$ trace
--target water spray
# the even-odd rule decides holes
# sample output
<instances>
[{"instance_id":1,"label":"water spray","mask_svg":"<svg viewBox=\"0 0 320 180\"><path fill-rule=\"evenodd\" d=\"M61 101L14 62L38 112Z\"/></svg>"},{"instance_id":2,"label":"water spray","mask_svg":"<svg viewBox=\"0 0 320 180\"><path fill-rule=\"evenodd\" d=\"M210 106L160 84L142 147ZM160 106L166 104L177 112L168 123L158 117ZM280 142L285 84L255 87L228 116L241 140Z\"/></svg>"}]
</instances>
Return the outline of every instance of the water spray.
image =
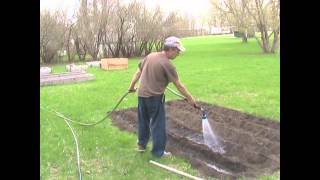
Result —
<instances>
[{"instance_id":1,"label":"water spray","mask_svg":"<svg viewBox=\"0 0 320 180\"><path fill-rule=\"evenodd\" d=\"M92 127L98 124L99 124L108 118L115 110L123 100L131 91L128 91L123 95L112 110L112 111L107 112L107 115L100 120L94 123L84 123L72 120L72 119L66 117L61 113L47 107L44 107L40 105L40 108L52 113L65 120L64 121L66 122L70 129L73 135L75 141L77 153L77 163L78 167L79 179L82 180L82 174L80 164L80 157L78 141L74 132L74 131L71 126L68 122L71 122L79 125L88 127ZM219 143L210 126L208 119L208 115L206 110L201 107L199 107L195 106L195 108L200 110L202 114L201 118L202 120L202 127L203 131L204 143L209 147L215 152L224 153L224 152L223 148L219 145ZM174 94L186 100L186 98L168 87L166 88Z\"/></svg>"},{"instance_id":2,"label":"water spray","mask_svg":"<svg viewBox=\"0 0 320 180\"><path fill-rule=\"evenodd\" d=\"M212 151L219 153L225 153L224 149L223 148L220 144L217 137L216 136L213 132L210 125L208 118L208 114L206 110L204 108L195 106L195 108L201 111L202 130L203 134L204 144L208 146ZM167 89L173 93L174 94L184 99L186 99L184 96L167 87Z\"/></svg>"},{"instance_id":3,"label":"water spray","mask_svg":"<svg viewBox=\"0 0 320 180\"><path fill-rule=\"evenodd\" d=\"M218 139L212 130L209 122L207 112L203 110L202 113L202 126L204 142L209 148L215 152L223 154L225 152L223 148L218 140Z\"/></svg>"}]
</instances>

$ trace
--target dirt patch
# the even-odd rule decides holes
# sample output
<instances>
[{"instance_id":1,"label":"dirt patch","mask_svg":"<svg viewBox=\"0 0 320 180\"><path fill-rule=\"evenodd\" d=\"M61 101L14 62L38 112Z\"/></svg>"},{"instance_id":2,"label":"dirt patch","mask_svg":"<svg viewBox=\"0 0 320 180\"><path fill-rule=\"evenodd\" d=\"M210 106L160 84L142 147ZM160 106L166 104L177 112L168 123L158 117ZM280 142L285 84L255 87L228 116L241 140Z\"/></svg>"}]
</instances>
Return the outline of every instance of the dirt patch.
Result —
<instances>
[{"instance_id":1,"label":"dirt patch","mask_svg":"<svg viewBox=\"0 0 320 180\"><path fill-rule=\"evenodd\" d=\"M239 177L253 178L264 175L269 175L280 169L280 123L274 121L269 119L257 117L234 110L199 102L197 103L207 110L209 122L214 132L217 136L223 147L226 152L222 154L214 152L207 146L204 143L202 132L202 128L201 113L189 105L184 101L179 100L177 101L171 101L166 103L166 113L167 144L166 149L176 155L188 159L192 165L200 171L204 176L210 176L223 179L235 179ZM117 111L112 114L112 118L113 124L124 130L136 133L137 121L137 108L131 108L126 110Z\"/></svg>"}]
</instances>

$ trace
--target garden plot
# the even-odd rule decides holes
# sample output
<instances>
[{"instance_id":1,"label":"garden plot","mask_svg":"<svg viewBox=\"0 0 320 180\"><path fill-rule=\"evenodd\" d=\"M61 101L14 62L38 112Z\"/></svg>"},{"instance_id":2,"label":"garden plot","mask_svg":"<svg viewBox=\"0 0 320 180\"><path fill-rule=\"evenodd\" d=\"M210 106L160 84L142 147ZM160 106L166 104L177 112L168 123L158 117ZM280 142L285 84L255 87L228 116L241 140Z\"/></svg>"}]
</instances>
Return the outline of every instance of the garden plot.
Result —
<instances>
[{"instance_id":1,"label":"garden plot","mask_svg":"<svg viewBox=\"0 0 320 180\"><path fill-rule=\"evenodd\" d=\"M95 79L95 76L92 74L87 73L83 72L65 72L67 73L53 74L44 74L40 75L40 86L53 85L60 84L75 83L84 81L93 80Z\"/></svg>"},{"instance_id":2,"label":"garden plot","mask_svg":"<svg viewBox=\"0 0 320 180\"><path fill-rule=\"evenodd\" d=\"M180 100L176 101L171 101L166 103L166 113L167 145L166 149L175 155L185 158L205 176L210 176L222 179L235 179L241 177L245 177L248 179L253 179L259 176L270 175L276 171L280 170L280 123L267 119L257 117L234 110L208 104L201 102L197 102L200 106L207 110L209 122L216 136L217 136L225 151L223 154L212 151L204 142L202 132L201 112L192 107L184 101ZM117 111L112 114L112 120L114 124L123 130L136 133L137 125L137 108L131 108L125 110Z\"/></svg>"}]
</instances>

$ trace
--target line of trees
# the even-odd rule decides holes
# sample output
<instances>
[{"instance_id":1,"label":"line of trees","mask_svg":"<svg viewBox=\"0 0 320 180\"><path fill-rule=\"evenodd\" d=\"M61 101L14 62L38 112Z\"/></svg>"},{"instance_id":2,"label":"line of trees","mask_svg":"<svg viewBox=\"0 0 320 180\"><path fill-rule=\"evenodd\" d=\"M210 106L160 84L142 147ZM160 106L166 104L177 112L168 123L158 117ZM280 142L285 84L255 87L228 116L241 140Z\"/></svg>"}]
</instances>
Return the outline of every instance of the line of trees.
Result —
<instances>
[{"instance_id":1,"label":"line of trees","mask_svg":"<svg viewBox=\"0 0 320 180\"><path fill-rule=\"evenodd\" d=\"M211 0L212 4L216 10L221 14L219 15L226 17L227 21L234 26L236 30L242 34L242 42L247 42L249 32L259 32L261 36L255 36L258 42L264 53L275 53L279 46L280 42L280 0Z\"/></svg>"},{"instance_id":2,"label":"line of trees","mask_svg":"<svg viewBox=\"0 0 320 180\"><path fill-rule=\"evenodd\" d=\"M146 5L138 0L135 0L128 4L123 4L118 0L81 0L81 5L74 14L73 20L68 18L65 12L59 11L54 12L40 11L40 63L46 64L60 62L62 57L67 57L67 61L71 63L77 60L85 61L88 56L93 60L97 60L107 57L140 57L148 54L153 50L160 50L163 46L163 40L170 35L174 35L180 37L209 34L207 31L195 28L195 19L186 16L182 16L176 13L164 14L159 7L151 10L147 9ZM211 0L213 6L212 13L203 24L207 23L208 27L233 27L242 34L242 41L246 42L250 33L260 32L261 36L255 36L264 53L275 53L279 46L280 36L280 5L279 0Z\"/></svg>"},{"instance_id":3,"label":"line of trees","mask_svg":"<svg viewBox=\"0 0 320 180\"><path fill-rule=\"evenodd\" d=\"M40 12L40 63L54 63L59 61L62 56L66 56L69 62L74 62L76 58L83 62L88 54L94 61L104 57L139 57L148 54L154 49L158 51L163 48L163 41L168 35L183 36L192 35L192 31L184 32L179 32L180 29L189 29L189 22L184 18L175 13L171 13L165 17L159 6L153 10L148 10L143 3L137 1L133 1L129 4L122 4L117 0L82 0L80 7L75 14L76 21L72 21L68 19L65 13L59 11L52 13L45 11Z\"/></svg>"}]
</instances>

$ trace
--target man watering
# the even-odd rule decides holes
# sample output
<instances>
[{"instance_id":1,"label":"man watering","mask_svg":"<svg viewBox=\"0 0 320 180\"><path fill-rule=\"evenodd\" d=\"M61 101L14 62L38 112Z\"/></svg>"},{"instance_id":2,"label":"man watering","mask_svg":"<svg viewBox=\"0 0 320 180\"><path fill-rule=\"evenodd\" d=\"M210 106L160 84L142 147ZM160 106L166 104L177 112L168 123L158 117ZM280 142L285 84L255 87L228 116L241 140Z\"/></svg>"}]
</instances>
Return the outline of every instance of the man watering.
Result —
<instances>
[{"instance_id":1,"label":"man watering","mask_svg":"<svg viewBox=\"0 0 320 180\"><path fill-rule=\"evenodd\" d=\"M181 41L176 37L172 36L165 39L164 48L161 52L154 52L149 54L142 60L140 62L137 70L133 76L129 88L129 92L136 92L135 85L140 79L140 84L138 90L138 141L137 143L139 152L144 152L151 134L152 140L152 148L151 153L157 157L170 156L171 153L165 151L166 141L166 128L165 109L164 105L165 101L164 91L169 83L172 82L180 92L193 107L198 107L194 99L183 84L180 81L174 65L169 61L174 59L179 55L180 51L185 51L185 49L182 45Z\"/></svg>"}]
</instances>

